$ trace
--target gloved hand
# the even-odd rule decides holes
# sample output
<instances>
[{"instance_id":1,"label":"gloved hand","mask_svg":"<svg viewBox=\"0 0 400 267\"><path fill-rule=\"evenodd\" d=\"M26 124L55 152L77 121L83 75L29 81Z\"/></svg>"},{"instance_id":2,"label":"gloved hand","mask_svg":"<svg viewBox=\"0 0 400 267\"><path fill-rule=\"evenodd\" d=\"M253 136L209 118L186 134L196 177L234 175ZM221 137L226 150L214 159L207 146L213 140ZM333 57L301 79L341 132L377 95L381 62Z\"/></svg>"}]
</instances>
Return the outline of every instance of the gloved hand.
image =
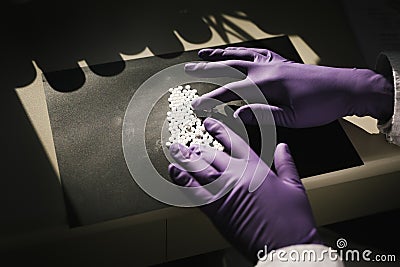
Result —
<instances>
[{"instance_id":1,"label":"gloved hand","mask_svg":"<svg viewBox=\"0 0 400 267\"><path fill-rule=\"evenodd\" d=\"M192 146L188 148L180 144L173 144L170 148L171 155L178 162L169 166L169 173L172 179L176 184L187 187L198 187L195 194L187 197L200 197L207 200L216 197L219 192L211 192L202 186L216 179L225 181L221 183L237 182L233 189L219 199L200 208L211 220L223 235L246 256L253 261L257 261L257 252L267 246L268 251L295 244L321 243L316 228L312 213L305 190L299 177L293 160L286 144L280 144L276 147L274 162L277 173L272 171L247 144L244 140L220 122L208 117L204 122L205 129L218 141L225 147L225 151L219 151L207 146ZM266 178L259 188L253 192L248 191L250 181L256 177Z\"/></svg>"},{"instance_id":2,"label":"gloved hand","mask_svg":"<svg viewBox=\"0 0 400 267\"><path fill-rule=\"evenodd\" d=\"M247 124L256 124L254 113L259 113L260 123L271 123L269 116L261 117L267 111L271 111L277 125L293 128L311 127L326 124L344 116L354 115L361 116L371 116L384 123L392 116L394 103L392 83L381 75L367 69L359 69L337 68L294 63L271 51L264 49L230 47L225 49L204 49L199 52L199 56L205 60L219 62L211 62L189 63L185 65L185 71L190 75L198 77L215 77L224 75L224 65L230 66L243 72L247 77L246 79L228 84L200 97L192 102L194 110L206 110L212 108L215 102L210 99L216 99L223 102L238 100L238 96L233 92L241 92L251 104L241 107L234 114L235 118L239 117ZM269 105L257 103L257 99L254 99L254 90L249 89L254 82L258 87L267 100Z\"/></svg>"}]
</instances>

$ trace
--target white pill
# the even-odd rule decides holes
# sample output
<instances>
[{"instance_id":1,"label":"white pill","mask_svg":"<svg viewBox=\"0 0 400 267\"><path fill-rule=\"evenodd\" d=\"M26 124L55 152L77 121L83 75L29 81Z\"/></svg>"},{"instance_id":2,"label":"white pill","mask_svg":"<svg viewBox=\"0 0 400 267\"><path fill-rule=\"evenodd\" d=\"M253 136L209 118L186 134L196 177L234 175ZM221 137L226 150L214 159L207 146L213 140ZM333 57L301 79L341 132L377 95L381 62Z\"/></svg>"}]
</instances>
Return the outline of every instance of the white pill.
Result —
<instances>
[{"instance_id":1,"label":"white pill","mask_svg":"<svg viewBox=\"0 0 400 267\"><path fill-rule=\"evenodd\" d=\"M168 128L170 135L169 143L182 143L187 145L194 144L199 144L212 146L219 150L223 150L223 146L215 140L206 132L201 120L194 114L191 105L191 101L199 97L196 89L192 89L190 85L181 86L181 85L167 90L171 93L168 99L170 109L167 113L167 119L169 123Z\"/></svg>"}]
</instances>

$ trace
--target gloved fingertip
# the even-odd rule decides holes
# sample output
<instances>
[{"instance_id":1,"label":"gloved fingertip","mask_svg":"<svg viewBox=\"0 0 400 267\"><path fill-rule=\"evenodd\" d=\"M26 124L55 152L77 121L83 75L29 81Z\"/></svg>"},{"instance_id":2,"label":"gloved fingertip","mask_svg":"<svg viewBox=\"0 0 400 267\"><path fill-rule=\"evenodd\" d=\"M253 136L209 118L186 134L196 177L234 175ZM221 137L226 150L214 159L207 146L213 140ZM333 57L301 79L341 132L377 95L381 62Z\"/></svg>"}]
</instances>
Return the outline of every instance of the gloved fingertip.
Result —
<instances>
[{"instance_id":1,"label":"gloved fingertip","mask_svg":"<svg viewBox=\"0 0 400 267\"><path fill-rule=\"evenodd\" d=\"M196 68L197 64L195 63L186 63L184 67L184 70L185 72L192 71Z\"/></svg>"},{"instance_id":2,"label":"gloved fingertip","mask_svg":"<svg viewBox=\"0 0 400 267\"><path fill-rule=\"evenodd\" d=\"M201 103L201 102L200 98L199 98L192 100L191 105L194 110L196 110L200 109L199 107Z\"/></svg>"},{"instance_id":3,"label":"gloved fingertip","mask_svg":"<svg viewBox=\"0 0 400 267\"><path fill-rule=\"evenodd\" d=\"M189 150L193 153L199 155L201 154L201 149L199 144L192 144L191 146L190 144Z\"/></svg>"},{"instance_id":4,"label":"gloved fingertip","mask_svg":"<svg viewBox=\"0 0 400 267\"><path fill-rule=\"evenodd\" d=\"M286 143L279 143L276 145L275 152L275 157L280 157L281 159L282 155L286 155L288 151L288 149Z\"/></svg>"},{"instance_id":5,"label":"gloved fingertip","mask_svg":"<svg viewBox=\"0 0 400 267\"><path fill-rule=\"evenodd\" d=\"M252 122L254 118L254 115L251 109L252 108L246 107L241 107L235 111L233 115L236 119L240 118L242 121L248 123L248 122Z\"/></svg>"},{"instance_id":6,"label":"gloved fingertip","mask_svg":"<svg viewBox=\"0 0 400 267\"><path fill-rule=\"evenodd\" d=\"M170 164L169 164L168 168L168 172L170 176L174 181L177 175L178 177L178 173L179 174L181 170L176 166L172 163Z\"/></svg>"},{"instance_id":7,"label":"gloved fingertip","mask_svg":"<svg viewBox=\"0 0 400 267\"><path fill-rule=\"evenodd\" d=\"M209 98L203 97L199 97L199 98L192 100L191 105L193 109L193 110L202 111L208 111L215 107L215 100Z\"/></svg>"},{"instance_id":8,"label":"gloved fingertip","mask_svg":"<svg viewBox=\"0 0 400 267\"><path fill-rule=\"evenodd\" d=\"M218 124L218 121L216 119L209 117L207 117L203 122L203 124L205 128L209 133L211 129L211 128L217 124Z\"/></svg>"},{"instance_id":9,"label":"gloved fingertip","mask_svg":"<svg viewBox=\"0 0 400 267\"><path fill-rule=\"evenodd\" d=\"M183 170L173 164L170 164L168 168L168 171L171 178L174 183L181 186L185 186L189 181L189 177L186 175L185 174Z\"/></svg>"},{"instance_id":10,"label":"gloved fingertip","mask_svg":"<svg viewBox=\"0 0 400 267\"><path fill-rule=\"evenodd\" d=\"M172 156L176 155L179 151L179 144L177 143L173 143L169 148L170 153Z\"/></svg>"},{"instance_id":11,"label":"gloved fingertip","mask_svg":"<svg viewBox=\"0 0 400 267\"><path fill-rule=\"evenodd\" d=\"M287 153L291 154L289 147L286 143L283 143L284 148Z\"/></svg>"},{"instance_id":12,"label":"gloved fingertip","mask_svg":"<svg viewBox=\"0 0 400 267\"><path fill-rule=\"evenodd\" d=\"M189 147L184 146L186 145L179 144L179 149L181 153L184 157L188 159L189 158L190 158L191 151L187 148Z\"/></svg>"},{"instance_id":13,"label":"gloved fingertip","mask_svg":"<svg viewBox=\"0 0 400 267\"><path fill-rule=\"evenodd\" d=\"M175 159L178 160L182 160L183 158L187 158L186 159L190 157L190 153L189 149L185 146L179 143L173 143L169 148L171 156Z\"/></svg>"},{"instance_id":14,"label":"gloved fingertip","mask_svg":"<svg viewBox=\"0 0 400 267\"><path fill-rule=\"evenodd\" d=\"M274 155L274 163L277 175L283 179L297 185L301 184L301 181L299 176L297 170L294 160L289 150L289 148L287 144L283 143L279 143L276 147Z\"/></svg>"},{"instance_id":15,"label":"gloved fingertip","mask_svg":"<svg viewBox=\"0 0 400 267\"><path fill-rule=\"evenodd\" d=\"M287 154L291 155L291 153L289 147L286 143L279 143L276 148L276 153L278 154L282 154L287 155Z\"/></svg>"},{"instance_id":16,"label":"gloved fingertip","mask_svg":"<svg viewBox=\"0 0 400 267\"><path fill-rule=\"evenodd\" d=\"M169 164L168 168L168 172L171 177L175 174L175 170L176 168L174 164L172 163L170 164Z\"/></svg>"},{"instance_id":17,"label":"gloved fingertip","mask_svg":"<svg viewBox=\"0 0 400 267\"><path fill-rule=\"evenodd\" d=\"M238 116L239 111L237 110L233 113L233 117L236 119L239 118L239 114Z\"/></svg>"},{"instance_id":18,"label":"gloved fingertip","mask_svg":"<svg viewBox=\"0 0 400 267\"><path fill-rule=\"evenodd\" d=\"M212 49L202 49L198 52L198 56L202 58L205 57L209 56L212 51Z\"/></svg>"}]
</instances>

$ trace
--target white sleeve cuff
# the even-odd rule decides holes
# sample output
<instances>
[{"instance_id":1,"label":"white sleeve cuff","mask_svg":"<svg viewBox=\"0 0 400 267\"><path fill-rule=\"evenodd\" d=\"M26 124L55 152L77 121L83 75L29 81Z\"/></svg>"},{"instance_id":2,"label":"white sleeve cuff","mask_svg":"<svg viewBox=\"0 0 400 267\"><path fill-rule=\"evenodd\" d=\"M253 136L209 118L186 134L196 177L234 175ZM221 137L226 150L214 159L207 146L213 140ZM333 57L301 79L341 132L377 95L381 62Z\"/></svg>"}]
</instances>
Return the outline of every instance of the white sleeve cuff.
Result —
<instances>
[{"instance_id":1,"label":"white sleeve cuff","mask_svg":"<svg viewBox=\"0 0 400 267\"><path fill-rule=\"evenodd\" d=\"M282 248L275 251L271 251L267 256L259 260L256 267L290 267L294 266L313 267L344 267L343 263L339 257L337 253L327 246L315 244L303 244L301 245L295 245Z\"/></svg>"},{"instance_id":2,"label":"white sleeve cuff","mask_svg":"<svg viewBox=\"0 0 400 267\"><path fill-rule=\"evenodd\" d=\"M378 57L376 67L377 72L380 73L389 79L393 79L394 89L394 110L393 115L387 122L381 123L378 122L378 128L380 132L385 134L388 142L395 144L400 146L400 52L393 52L387 52L381 53Z\"/></svg>"}]
</instances>

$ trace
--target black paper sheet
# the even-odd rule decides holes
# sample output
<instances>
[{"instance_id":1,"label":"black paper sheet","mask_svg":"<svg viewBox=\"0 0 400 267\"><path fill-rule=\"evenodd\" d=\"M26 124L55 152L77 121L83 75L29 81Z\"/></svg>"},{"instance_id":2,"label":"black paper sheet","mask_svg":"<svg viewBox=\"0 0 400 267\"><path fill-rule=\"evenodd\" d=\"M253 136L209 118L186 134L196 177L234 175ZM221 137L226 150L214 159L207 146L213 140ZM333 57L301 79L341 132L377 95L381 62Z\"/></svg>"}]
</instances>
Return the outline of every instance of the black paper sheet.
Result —
<instances>
[{"instance_id":1,"label":"black paper sheet","mask_svg":"<svg viewBox=\"0 0 400 267\"><path fill-rule=\"evenodd\" d=\"M77 78L82 79L81 75L76 76L77 70L66 70L44 74L44 86L53 136L69 220L71 227L85 225L168 207L167 205L157 201L141 190L132 178L125 162L122 147L122 125L125 111L131 98L140 85L152 75L171 65L191 61L198 61L197 51L190 51L177 55L156 56L123 62L98 65L83 69L85 76L81 88L75 88ZM306 129L295 129L277 128L277 141L288 143L302 178L310 176L361 165L363 163L338 122L337 121L325 126ZM167 178L167 159L156 148L161 139L161 123L165 118L168 103L160 103L160 109L153 110L146 125L146 145L149 157L161 174ZM300 58L287 36L233 44L229 46L240 46L268 48L291 60L301 62ZM249 129L252 147L257 150L257 130ZM119 74L110 76L105 75L108 71L122 66L125 68Z\"/></svg>"}]
</instances>

